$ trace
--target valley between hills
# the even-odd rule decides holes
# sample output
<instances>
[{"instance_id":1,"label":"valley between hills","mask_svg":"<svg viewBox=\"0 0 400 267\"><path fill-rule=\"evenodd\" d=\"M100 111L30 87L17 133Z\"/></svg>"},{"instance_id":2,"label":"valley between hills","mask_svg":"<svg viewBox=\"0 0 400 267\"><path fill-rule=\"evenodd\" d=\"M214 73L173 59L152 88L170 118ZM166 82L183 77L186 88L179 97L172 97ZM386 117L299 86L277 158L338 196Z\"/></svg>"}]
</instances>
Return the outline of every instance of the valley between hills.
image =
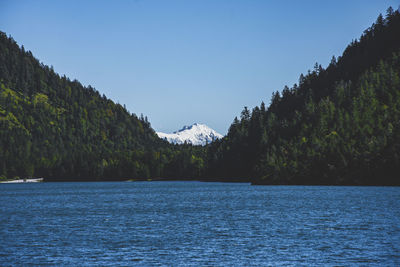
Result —
<instances>
[{"instance_id":1,"label":"valley between hills","mask_svg":"<svg viewBox=\"0 0 400 267\"><path fill-rule=\"evenodd\" d=\"M43 64L29 51L4 32L0 33L0 179L4 180L34 177L43 177L45 181L106 181L160 179L219 181L239 181L260 184L384 185L400 185L400 78L400 12L389 8L386 16L379 15L375 23L363 32L360 37L349 44L340 57L333 57L329 65L324 67L317 63L305 75L301 74L298 83L274 93L269 104L262 103L254 108L244 108L239 118L234 118L226 136L222 136L203 124L195 124L173 134L156 133L146 117L136 115L90 86L85 87L80 82L58 74L53 68Z\"/></svg>"}]
</instances>

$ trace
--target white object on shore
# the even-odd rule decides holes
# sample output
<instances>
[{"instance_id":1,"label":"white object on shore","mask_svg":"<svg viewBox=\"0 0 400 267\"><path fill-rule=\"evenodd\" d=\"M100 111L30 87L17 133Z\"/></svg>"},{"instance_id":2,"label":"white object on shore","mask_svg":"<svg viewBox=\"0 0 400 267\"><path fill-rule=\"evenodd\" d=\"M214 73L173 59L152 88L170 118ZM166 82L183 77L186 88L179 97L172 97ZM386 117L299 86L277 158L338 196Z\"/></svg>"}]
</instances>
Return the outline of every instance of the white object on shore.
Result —
<instances>
[{"instance_id":1,"label":"white object on shore","mask_svg":"<svg viewBox=\"0 0 400 267\"><path fill-rule=\"evenodd\" d=\"M0 182L1 183L29 183L42 182L43 180L43 178L34 178L30 179L22 179L14 180L4 181Z\"/></svg>"}]
</instances>

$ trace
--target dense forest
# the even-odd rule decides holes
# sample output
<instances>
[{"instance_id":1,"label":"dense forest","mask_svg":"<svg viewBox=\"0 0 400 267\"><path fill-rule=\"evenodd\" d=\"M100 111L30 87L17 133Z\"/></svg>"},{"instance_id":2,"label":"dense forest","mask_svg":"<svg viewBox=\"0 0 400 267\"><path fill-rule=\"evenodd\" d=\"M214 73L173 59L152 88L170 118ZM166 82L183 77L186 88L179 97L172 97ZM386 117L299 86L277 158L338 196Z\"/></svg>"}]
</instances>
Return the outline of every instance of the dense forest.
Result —
<instances>
[{"instance_id":1,"label":"dense forest","mask_svg":"<svg viewBox=\"0 0 400 267\"><path fill-rule=\"evenodd\" d=\"M333 57L327 69L316 63L313 70L299 77L299 83L290 88L285 87L281 93L277 92L273 94L268 109L263 103L251 111L247 108L243 110L239 119L235 118L226 137L222 141L212 144L208 151L208 175L216 177L243 178L251 177L251 181L256 184L400 184L400 13L389 7L385 18L380 14L375 23L363 33L360 39L353 41L337 59Z\"/></svg>"},{"instance_id":2,"label":"dense forest","mask_svg":"<svg viewBox=\"0 0 400 267\"><path fill-rule=\"evenodd\" d=\"M46 66L33 57L32 53L19 46L12 38L1 32L0 38L0 179L23 177L44 177L48 180L106 180L141 179L165 177L198 177L203 169L204 150L189 145L173 146L158 138L146 117L130 114L125 107L115 103L90 86L84 87L77 80L72 81L65 76L61 77L50 67Z\"/></svg>"},{"instance_id":3,"label":"dense forest","mask_svg":"<svg viewBox=\"0 0 400 267\"><path fill-rule=\"evenodd\" d=\"M389 8L385 17L380 14L375 23L363 33L359 40L354 40L338 58L333 57L330 64L325 68L316 63L313 70L301 75L298 83L273 94L268 108L264 103L250 110L245 107L239 119L235 117L227 135L222 139L204 147L187 145L171 145L157 137L146 117L132 114L123 106L112 101L90 86L82 86L79 82L57 74L53 69L39 62L36 58L4 33L0 32L0 179L20 177L45 177L47 181L150 179L156 178L237 181L250 181L255 184L400 184L399 174L400 170L400 12Z\"/></svg>"}]
</instances>

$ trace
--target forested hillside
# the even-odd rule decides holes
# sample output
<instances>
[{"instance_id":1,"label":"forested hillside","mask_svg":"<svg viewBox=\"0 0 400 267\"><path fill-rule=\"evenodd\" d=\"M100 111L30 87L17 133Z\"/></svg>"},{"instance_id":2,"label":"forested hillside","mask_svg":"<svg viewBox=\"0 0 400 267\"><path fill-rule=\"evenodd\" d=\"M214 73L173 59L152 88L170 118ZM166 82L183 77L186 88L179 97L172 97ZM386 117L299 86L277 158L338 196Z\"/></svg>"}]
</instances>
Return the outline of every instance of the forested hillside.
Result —
<instances>
[{"instance_id":1,"label":"forested hillside","mask_svg":"<svg viewBox=\"0 0 400 267\"><path fill-rule=\"evenodd\" d=\"M203 166L202 158L195 155L202 154L190 146L177 147L168 144L157 137L146 118L129 113L126 108L108 99L90 86L84 87L77 80L72 81L64 76L60 77L52 68L40 63L29 51L25 51L23 46L19 47L13 39L0 31L0 178L26 177L44 177L48 180L101 180L139 178L172 177L176 175L183 177L198 177Z\"/></svg>"},{"instance_id":2,"label":"forested hillside","mask_svg":"<svg viewBox=\"0 0 400 267\"><path fill-rule=\"evenodd\" d=\"M213 177L225 177L229 179L249 180L257 184L400 184L400 13L389 8L385 19L380 15L372 26L363 33L359 40L353 41L339 58L334 58L325 70L319 63L305 75L300 76L299 83L290 88L285 87L283 91L274 93L267 109L263 103L251 111L246 108L242 111L240 119L235 118L226 137L222 141L212 144L208 151L208 176Z\"/></svg>"},{"instance_id":3,"label":"forested hillside","mask_svg":"<svg viewBox=\"0 0 400 267\"><path fill-rule=\"evenodd\" d=\"M400 185L400 13L389 8L385 18L380 15L372 26L363 33L359 40L353 41L337 59L333 57L331 63L325 68L318 64L305 75L300 75L299 83L274 94L268 107L263 103L258 107L243 110L239 119L235 118L227 134L224 138L205 147L186 145L172 145L158 138L145 117L132 114L91 87L84 87L79 82L57 74L53 69L41 63L29 52L4 33L0 33L0 179L29 176L44 177L48 180L113 180L159 178L192 179L235 181L250 181L256 184L382 184Z\"/></svg>"}]
</instances>

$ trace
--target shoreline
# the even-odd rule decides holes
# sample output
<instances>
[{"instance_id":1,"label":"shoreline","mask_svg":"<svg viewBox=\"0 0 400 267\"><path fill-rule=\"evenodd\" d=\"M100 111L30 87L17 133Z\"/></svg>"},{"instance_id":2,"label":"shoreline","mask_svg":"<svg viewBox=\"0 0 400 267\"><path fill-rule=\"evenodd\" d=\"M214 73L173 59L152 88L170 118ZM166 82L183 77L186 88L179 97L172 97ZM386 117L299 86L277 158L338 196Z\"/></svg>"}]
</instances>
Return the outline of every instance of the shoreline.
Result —
<instances>
[{"instance_id":1,"label":"shoreline","mask_svg":"<svg viewBox=\"0 0 400 267\"><path fill-rule=\"evenodd\" d=\"M43 182L44 179L42 178L32 178L30 179L21 179L11 180L1 181L0 183L32 183Z\"/></svg>"},{"instance_id":2,"label":"shoreline","mask_svg":"<svg viewBox=\"0 0 400 267\"><path fill-rule=\"evenodd\" d=\"M173 181L186 182L199 182L212 183L216 182L223 183L239 183L250 184L253 186L396 186L396 187L400 186L399 184L384 184L386 183L378 184L362 184L358 183L330 184L290 184L264 183L256 182L249 180L234 179L230 180L226 179L187 179L161 178L137 179L105 180L93 180L89 179L85 180L74 179L70 180L64 179L56 179L34 178L28 179L21 179L0 181L0 183L27 183L50 182L90 182L152 182L169 182Z\"/></svg>"}]
</instances>

